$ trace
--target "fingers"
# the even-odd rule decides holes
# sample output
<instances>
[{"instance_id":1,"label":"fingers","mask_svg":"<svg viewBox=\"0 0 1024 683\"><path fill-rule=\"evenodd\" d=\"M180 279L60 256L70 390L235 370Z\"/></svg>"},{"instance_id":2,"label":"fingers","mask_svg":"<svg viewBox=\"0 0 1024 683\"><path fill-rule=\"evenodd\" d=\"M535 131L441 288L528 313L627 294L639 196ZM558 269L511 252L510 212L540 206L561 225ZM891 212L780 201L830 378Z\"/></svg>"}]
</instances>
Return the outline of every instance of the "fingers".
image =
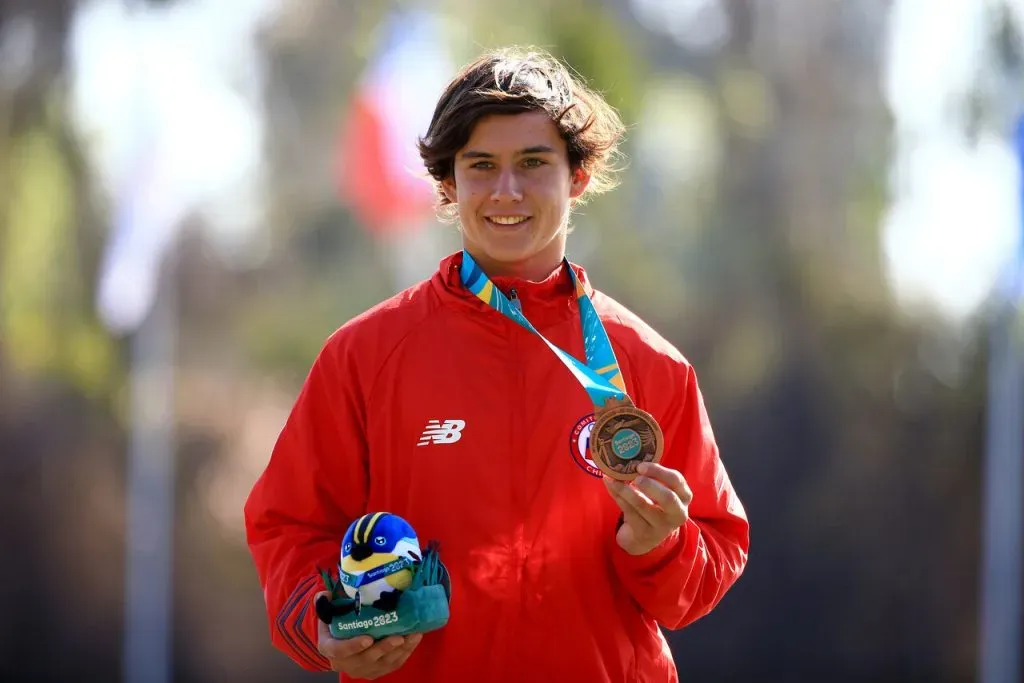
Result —
<instances>
[{"instance_id":1,"label":"fingers","mask_svg":"<svg viewBox=\"0 0 1024 683\"><path fill-rule=\"evenodd\" d=\"M336 669L345 673L354 678L372 680L395 671L403 665L419 642L422 636L391 636L378 641L369 649L342 662Z\"/></svg>"},{"instance_id":2,"label":"fingers","mask_svg":"<svg viewBox=\"0 0 1024 683\"><path fill-rule=\"evenodd\" d=\"M352 638L338 639L333 637L327 624L318 619L318 650L330 663L332 669L356 678L372 679L393 672L402 666L422 640L423 634L414 634L407 636L390 636L375 642L371 636L360 636ZM329 597L327 592L323 591L312 597L314 605L323 597Z\"/></svg>"},{"instance_id":3,"label":"fingers","mask_svg":"<svg viewBox=\"0 0 1024 683\"><path fill-rule=\"evenodd\" d=\"M332 636L326 623L318 622L318 651L330 661L331 668L357 678L375 678L396 670L402 666L422 640L422 634L413 634L409 636L391 636L374 642L373 638L366 636L344 639L337 639Z\"/></svg>"},{"instance_id":4,"label":"fingers","mask_svg":"<svg viewBox=\"0 0 1024 683\"><path fill-rule=\"evenodd\" d=\"M679 472L658 466L649 466L646 474L635 479L632 485L604 477L606 486L629 522L631 515L656 529L673 528L683 525L688 518L687 506L692 497L688 486Z\"/></svg>"},{"instance_id":5,"label":"fingers","mask_svg":"<svg viewBox=\"0 0 1024 683\"><path fill-rule=\"evenodd\" d=\"M399 636L390 636L377 642L371 647L358 655L356 656L367 665L385 664L385 658L394 653L400 651L405 644L406 638Z\"/></svg>"},{"instance_id":6,"label":"fingers","mask_svg":"<svg viewBox=\"0 0 1024 683\"><path fill-rule=\"evenodd\" d=\"M423 638L423 634L413 634L405 637L405 642L400 646L383 656L380 661L383 665L390 667L390 670L394 670L402 666L419 644Z\"/></svg>"},{"instance_id":7,"label":"fingers","mask_svg":"<svg viewBox=\"0 0 1024 683\"><path fill-rule=\"evenodd\" d=\"M642 476L635 479L635 485L651 499L660 509L661 514L658 518L663 518L674 527L682 525L686 520L688 516L686 505L677 493L658 481Z\"/></svg>"},{"instance_id":8,"label":"fingers","mask_svg":"<svg viewBox=\"0 0 1024 683\"><path fill-rule=\"evenodd\" d=\"M347 639L337 639L332 636L328 626L323 621L318 621L318 649L322 655L332 661L348 659L365 651L373 645L373 638L365 636Z\"/></svg>"},{"instance_id":9,"label":"fingers","mask_svg":"<svg viewBox=\"0 0 1024 683\"><path fill-rule=\"evenodd\" d=\"M639 524L643 527L652 527L658 524L659 512L645 495L628 484L605 476L604 480L607 488L623 513L626 523L633 525Z\"/></svg>"},{"instance_id":10,"label":"fingers","mask_svg":"<svg viewBox=\"0 0 1024 683\"><path fill-rule=\"evenodd\" d=\"M665 467L659 464L653 463L641 463L638 468L638 473L644 477L650 478L659 482L675 493L684 505L688 505L692 500L692 492L683 476L679 471Z\"/></svg>"}]
</instances>

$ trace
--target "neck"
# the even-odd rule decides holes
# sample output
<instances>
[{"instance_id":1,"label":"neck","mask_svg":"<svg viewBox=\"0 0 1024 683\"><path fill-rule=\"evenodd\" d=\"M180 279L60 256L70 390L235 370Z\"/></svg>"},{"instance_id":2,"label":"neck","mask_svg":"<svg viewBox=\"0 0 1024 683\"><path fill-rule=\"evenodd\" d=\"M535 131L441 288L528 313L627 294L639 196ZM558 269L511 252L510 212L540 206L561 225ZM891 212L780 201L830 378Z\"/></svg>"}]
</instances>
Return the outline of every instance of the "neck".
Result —
<instances>
[{"instance_id":1,"label":"neck","mask_svg":"<svg viewBox=\"0 0 1024 683\"><path fill-rule=\"evenodd\" d=\"M504 277L524 280L530 282L541 282L547 279L557 269L561 266L562 259L541 264L512 264L480 258L473 254L474 259L486 275L491 279Z\"/></svg>"},{"instance_id":2,"label":"neck","mask_svg":"<svg viewBox=\"0 0 1024 683\"><path fill-rule=\"evenodd\" d=\"M502 277L508 277L520 279L532 282L539 282L545 280L556 270L560 268L565 256L564 249L553 250L549 253L541 252L525 259L514 261L509 261L497 259L490 256L482 250L476 248L472 245L464 245L464 250L468 252L489 278Z\"/></svg>"}]
</instances>

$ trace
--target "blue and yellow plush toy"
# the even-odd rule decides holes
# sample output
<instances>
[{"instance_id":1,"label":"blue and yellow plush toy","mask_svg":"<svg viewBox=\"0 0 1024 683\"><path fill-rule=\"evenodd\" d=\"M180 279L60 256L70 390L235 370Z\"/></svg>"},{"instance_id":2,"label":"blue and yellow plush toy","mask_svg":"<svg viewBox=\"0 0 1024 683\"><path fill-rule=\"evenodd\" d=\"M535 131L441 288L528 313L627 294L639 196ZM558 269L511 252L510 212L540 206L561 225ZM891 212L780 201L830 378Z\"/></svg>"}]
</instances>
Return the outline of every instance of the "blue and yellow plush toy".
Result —
<instances>
[{"instance_id":1,"label":"blue and yellow plush toy","mask_svg":"<svg viewBox=\"0 0 1024 683\"><path fill-rule=\"evenodd\" d=\"M416 533L405 519L387 512L376 512L361 516L350 525L343 539L337 581L333 581L327 571L322 573L330 598L322 597L317 601L316 610L320 619L329 625L333 637L348 638L369 633L374 638L433 630L447 624L451 588L448 572L440 561L437 542L429 543L426 551L422 553Z\"/></svg>"},{"instance_id":2,"label":"blue and yellow plush toy","mask_svg":"<svg viewBox=\"0 0 1024 683\"><path fill-rule=\"evenodd\" d=\"M349 528L343 540L339 576L345 593L360 605L367 605L384 610L395 609L400 594L411 584L413 563L421 560L421 552L415 530L402 518L384 511L361 516Z\"/></svg>"}]
</instances>

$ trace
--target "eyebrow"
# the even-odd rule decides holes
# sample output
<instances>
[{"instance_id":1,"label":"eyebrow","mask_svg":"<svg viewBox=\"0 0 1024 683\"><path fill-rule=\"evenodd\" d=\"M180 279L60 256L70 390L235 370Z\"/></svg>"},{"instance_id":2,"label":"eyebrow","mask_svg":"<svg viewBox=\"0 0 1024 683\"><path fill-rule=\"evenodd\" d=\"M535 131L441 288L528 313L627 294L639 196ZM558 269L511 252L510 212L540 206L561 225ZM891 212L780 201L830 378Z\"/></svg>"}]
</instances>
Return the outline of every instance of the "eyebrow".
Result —
<instances>
[{"instance_id":1,"label":"eyebrow","mask_svg":"<svg viewBox=\"0 0 1024 683\"><path fill-rule=\"evenodd\" d=\"M546 145L537 145L521 149L517 154L520 155L554 153L555 149ZM468 159L479 158L494 158L495 155L487 152L475 150L468 150L458 155L462 158Z\"/></svg>"}]
</instances>

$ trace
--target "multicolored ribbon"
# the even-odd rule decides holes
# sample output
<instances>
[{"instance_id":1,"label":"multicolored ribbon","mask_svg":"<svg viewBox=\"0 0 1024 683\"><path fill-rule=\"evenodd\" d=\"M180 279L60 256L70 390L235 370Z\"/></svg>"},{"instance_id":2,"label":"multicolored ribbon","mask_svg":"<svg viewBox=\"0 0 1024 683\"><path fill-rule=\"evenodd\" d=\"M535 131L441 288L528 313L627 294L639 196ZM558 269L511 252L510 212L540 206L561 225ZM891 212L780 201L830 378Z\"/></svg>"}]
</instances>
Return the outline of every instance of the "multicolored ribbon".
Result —
<instances>
[{"instance_id":1,"label":"multicolored ribbon","mask_svg":"<svg viewBox=\"0 0 1024 683\"><path fill-rule=\"evenodd\" d=\"M359 574L351 573L343 569L339 565L339 579L341 583L354 588L358 588L365 584L369 584L379 579L390 575L402 570L413 566L411 561L405 557L401 557L387 563L373 568Z\"/></svg>"},{"instance_id":2,"label":"multicolored ribbon","mask_svg":"<svg viewBox=\"0 0 1024 683\"><path fill-rule=\"evenodd\" d=\"M608 335L591 300L567 260L563 258L563 265L568 269L574 284L580 314L586 360L585 364L553 344L537 331L521 311L491 281L467 251L463 251L463 256L460 274L463 284L475 295L485 303L540 338L565 365L585 389L595 407L603 407L609 399L623 400L626 396L624 381Z\"/></svg>"}]
</instances>

